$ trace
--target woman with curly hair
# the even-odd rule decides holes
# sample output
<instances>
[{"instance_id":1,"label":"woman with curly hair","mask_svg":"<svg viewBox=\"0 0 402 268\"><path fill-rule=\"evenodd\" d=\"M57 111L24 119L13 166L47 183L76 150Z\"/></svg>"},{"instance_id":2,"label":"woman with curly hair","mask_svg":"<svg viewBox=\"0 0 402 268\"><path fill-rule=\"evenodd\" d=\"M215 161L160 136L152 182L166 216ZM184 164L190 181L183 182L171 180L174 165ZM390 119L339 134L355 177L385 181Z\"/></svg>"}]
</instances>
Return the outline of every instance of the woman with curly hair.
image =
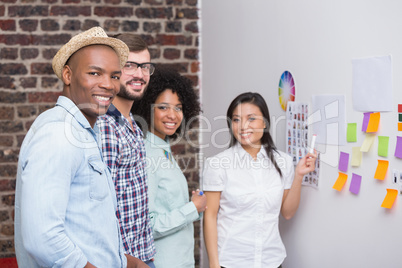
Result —
<instances>
[{"instance_id":1,"label":"woman with curly hair","mask_svg":"<svg viewBox=\"0 0 402 268\"><path fill-rule=\"evenodd\" d=\"M171 70L157 68L153 75L147 90L142 99L135 102L132 111L145 136L148 181L149 205L150 215L156 249L155 266L159 268L184 267L182 268L194 267L194 253L193 222L200 218L200 213L206 209L206 198L199 190L193 191L190 203L189 201L188 185L186 179L172 155L169 141L185 134L187 129L185 124L200 113L200 104L191 84L190 80Z\"/></svg>"}]
</instances>

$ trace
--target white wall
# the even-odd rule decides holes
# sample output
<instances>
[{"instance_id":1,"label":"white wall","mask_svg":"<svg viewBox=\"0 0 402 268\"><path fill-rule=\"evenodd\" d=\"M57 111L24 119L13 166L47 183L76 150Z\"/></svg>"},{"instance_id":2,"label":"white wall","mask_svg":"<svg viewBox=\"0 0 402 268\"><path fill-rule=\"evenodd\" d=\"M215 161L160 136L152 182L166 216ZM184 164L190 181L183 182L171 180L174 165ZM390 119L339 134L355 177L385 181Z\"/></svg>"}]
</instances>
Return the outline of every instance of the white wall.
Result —
<instances>
[{"instance_id":1,"label":"white wall","mask_svg":"<svg viewBox=\"0 0 402 268\"><path fill-rule=\"evenodd\" d=\"M390 136L389 156L390 170L397 168L402 169L402 160L393 157L396 135L402 136L401 132L397 133L397 104L402 102L402 1L354 0L307 0L303 1L275 0L203 0L201 9L202 27L202 75L201 86L204 115L211 123L211 131L207 131L202 135L203 145L210 145L203 150L205 157L218 153L229 136L223 132L214 137L213 133L226 127L224 120L213 120L218 116L224 116L231 100L240 93L247 91L256 91L262 94L268 103L274 127L272 134L280 151L285 149L285 112L281 109L278 99L278 84L281 73L287 69L293 74L296 84L296 100L311 103L311 94L343 94L346 98L347 122L356 122L361 127L362 113L352 110L352 68L351 59L392 54L393 63L394 113L381 113L380 135ZM373 178L377 162L377 139L370 152L364 155L363 162L360 168L348 168L349 179L342 192L335 191L332 187L338 176L337 167L323 163L319 190L303 186L300 208L295 217L289 221L280 220L280 229L288 254L283 267L291 268L386 267L402 267L402 260L399 256L402 249L402 222L401 195L398 196L393 208L389 210L380 207L387 188L395 188L391 181L392 172L388 172L387 178L383 183ZM359 195L352 195L348 190L352 171L364 177ZM340 151L351 153L352 146L360 146L364 135L358 131L358 142L339 147ZM209 267L205 260L203 267Z\"/></svg>"}]
</instances>

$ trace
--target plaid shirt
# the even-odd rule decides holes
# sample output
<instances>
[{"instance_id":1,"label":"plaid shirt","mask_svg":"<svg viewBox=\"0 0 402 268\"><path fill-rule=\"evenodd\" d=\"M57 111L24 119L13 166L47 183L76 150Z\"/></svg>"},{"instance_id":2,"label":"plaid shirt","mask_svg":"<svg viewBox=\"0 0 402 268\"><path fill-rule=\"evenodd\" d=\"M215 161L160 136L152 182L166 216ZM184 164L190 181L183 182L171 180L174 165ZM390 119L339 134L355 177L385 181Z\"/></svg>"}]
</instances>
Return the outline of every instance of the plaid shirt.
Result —
<instances>
[{"instance_id":1,"label":"plaid shirt","mask_svg":"<svg viewBox=\"0 0 402 268\"><path fill-rule=\"evenodd\" d=\"M128 121L112 104L106 114L100 117L97 122L102 136L102 147L103 157L107 165L110 167L113 180L115 184L118 206L116 214L119 220L125 253L145 261L152 259L155 254L155 248L149 216L148 199L148 191L146 169L145 149L141 130L136 124L133 118L132 114L130 114L133 124L134 131L132 130Z\"/></svg>"}]
</instances>

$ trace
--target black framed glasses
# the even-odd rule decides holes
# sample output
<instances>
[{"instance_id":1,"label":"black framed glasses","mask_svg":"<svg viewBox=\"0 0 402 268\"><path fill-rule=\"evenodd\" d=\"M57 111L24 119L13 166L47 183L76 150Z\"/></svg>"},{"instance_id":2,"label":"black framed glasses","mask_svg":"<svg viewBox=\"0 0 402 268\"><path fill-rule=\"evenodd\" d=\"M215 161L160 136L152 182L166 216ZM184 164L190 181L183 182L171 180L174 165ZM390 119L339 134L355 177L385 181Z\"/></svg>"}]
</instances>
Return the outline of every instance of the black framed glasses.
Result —
<instances>
[{"instance_id":1,"label":"black framed glasses","mask_svg":"<svg viewBox=\"0 0 402 268\"><path fill-rule=\"evenodd\" d=\"M132 75L137 72L138 68L141 68L143 75L149 75L149 76L153 74L155 69L155 65L154 64L149 62L143 63L138 63L130 61L127 61L122 70L124 74L128 75Z\"/></svg>"}]
</instances>

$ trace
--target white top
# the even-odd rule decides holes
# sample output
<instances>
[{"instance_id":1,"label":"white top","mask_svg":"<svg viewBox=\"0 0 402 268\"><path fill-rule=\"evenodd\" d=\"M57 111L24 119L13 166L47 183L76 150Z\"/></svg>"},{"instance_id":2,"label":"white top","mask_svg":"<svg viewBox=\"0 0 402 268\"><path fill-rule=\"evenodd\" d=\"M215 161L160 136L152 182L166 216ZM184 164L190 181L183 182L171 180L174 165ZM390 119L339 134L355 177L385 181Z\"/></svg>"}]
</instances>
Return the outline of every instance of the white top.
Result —
<instances>
[{"instance_id":1,"label":"white top","mask_svg":"<svg viewBox=\"0 0 402 268\"><path fill-rule=\"evenodd\" d=\"M281 178L262 147L255 161L238 143L236 145L213 157L207 159L204 169L203 180L203 191L221 191L220 207L217 218L218 248L219 262L221 266L229 268L233 267L276 268L281 265L286 256L286 252L279 233L278 223L284 189L290 189L294 176L294 167L291 157L283 152L275 153L275 159L282 172L283 177Z\"/></svg>"}]
</instances>

